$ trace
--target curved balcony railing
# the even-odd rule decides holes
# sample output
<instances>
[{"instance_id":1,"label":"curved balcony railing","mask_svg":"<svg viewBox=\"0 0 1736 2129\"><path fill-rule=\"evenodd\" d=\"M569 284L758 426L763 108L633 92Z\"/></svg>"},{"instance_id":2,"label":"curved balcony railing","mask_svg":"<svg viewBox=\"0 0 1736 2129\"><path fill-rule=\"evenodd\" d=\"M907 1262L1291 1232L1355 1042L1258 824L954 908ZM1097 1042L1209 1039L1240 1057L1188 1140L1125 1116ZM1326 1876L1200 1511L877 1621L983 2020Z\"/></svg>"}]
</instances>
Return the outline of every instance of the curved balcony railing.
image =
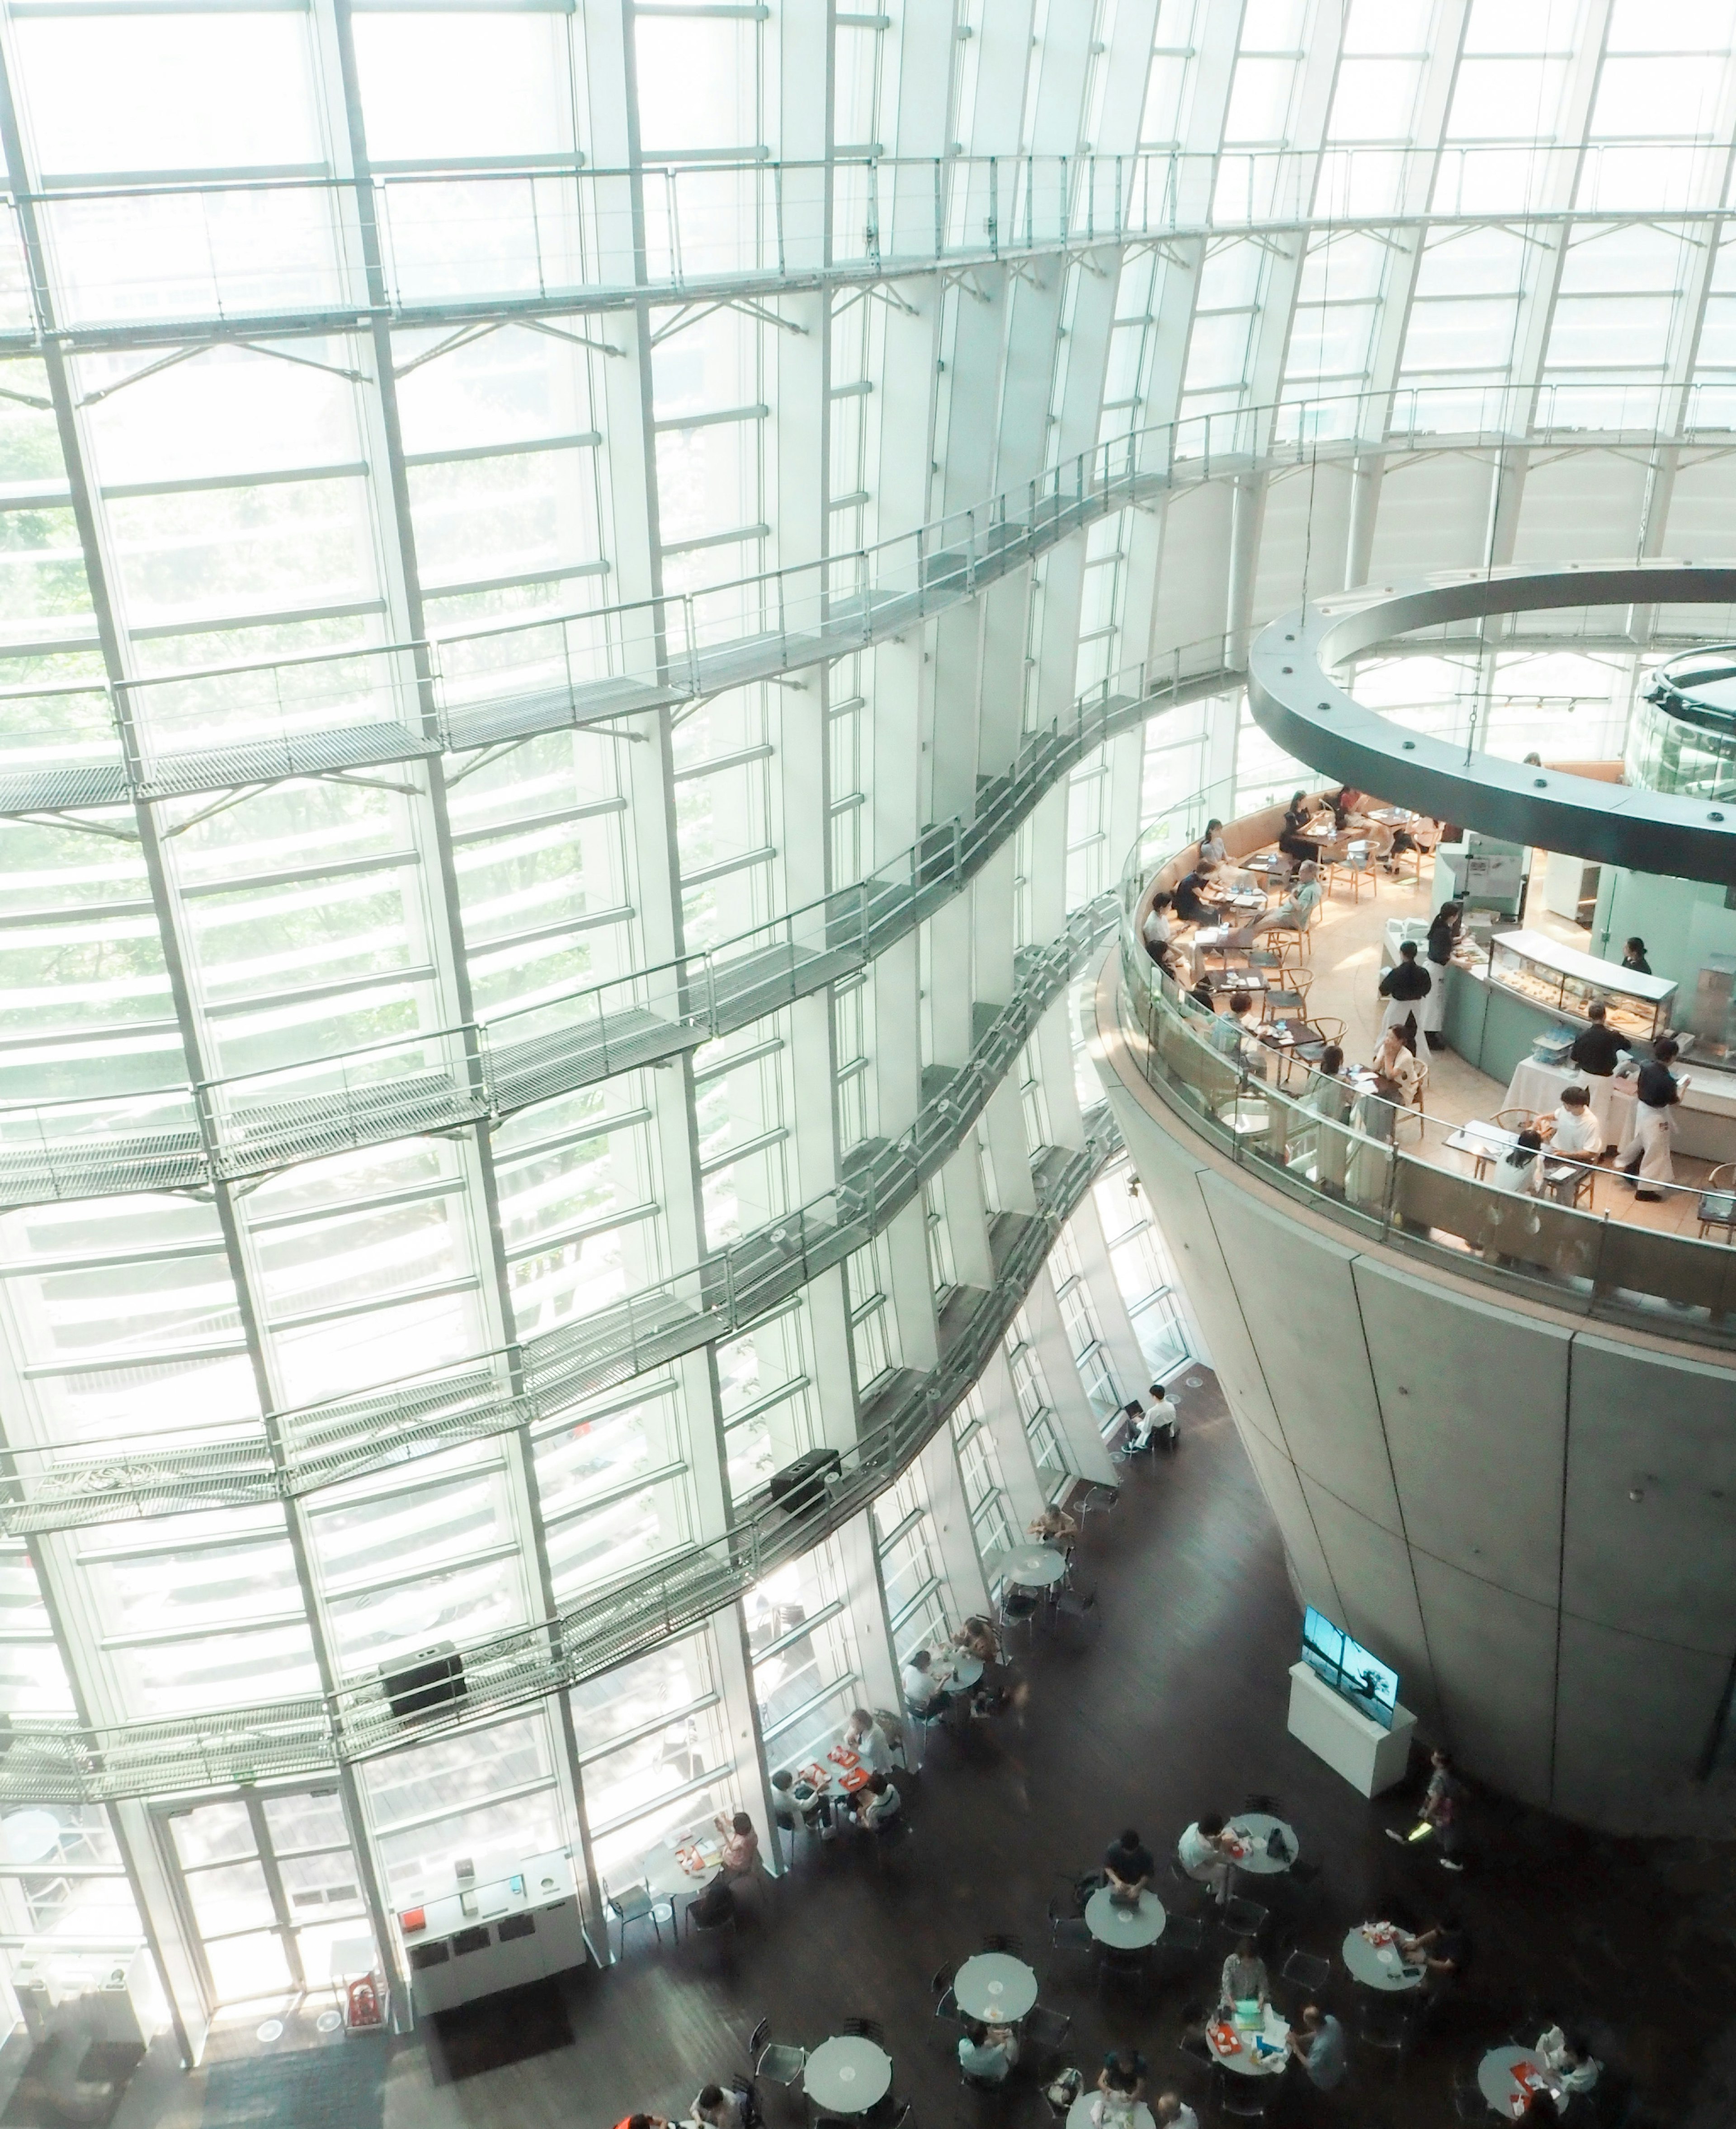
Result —
<instances>
[{"instance_id":1,"label":"curved balcony railing","mask_svg":"<svg viewBox=\"0 0 1736 2129\"><path fill-rule=\"evenodd\" d=\"M1120 1142L1112 1123L1102 1119L1082 1150L1068 1155L1054 1149L1032 1165L1038 1186L1036 1212L1013 1217L994 1288L963 1292L948 1314L949 1340L934 1370L900 1374L876 1399L877 1425L841 1456L820 1503L797 1515L758 1500L730 1530L708 1541L684 1546L646 1570L585 1598L554 1617L464 1648L464 1722L545 1697L689 1631L861 1512L933 1438L993 1355L1069 1215ZM457 1724L395 1717L376 1678L332 1693L149 1723L88 1727L16 1717L0 1734L0 1803L99 1801L144 1797L307 1774L426 1741Z\"/></svg>"},{"instance_id":2,"label":"curved balcony railing","mask_svg":"<svg viewBox=\"0 0 1736 2129\"><path fill-rule=\"evenodd\" d=\"M1176 809L1171 821L1143 836L1129 858L1120 883L1119 1003L1128 1056L1159 1098L1240 1169L1360 1236L1424 1263L1574 1313L1724 1346L1736 1346L1736 1246L1695 1239L1556 1201L1507 1192L1457 1165L1465 1156L1446 1144L1458 1127L1326 1081L1310 1069L1280 1087L1280 1052L1263 1050L1255 1064L1210 1039L1225 1022L1197 1005L1151 961L1139 929L1153 877L1176 861L1205 825L1212 794L1205 792ZM1241 822L1231 822L1225 833L1233 858L1256 846ZM1698 1189L1654 1184L1692 1202Z\"/></svg>"},{"instance_id":3,"label":"curved balcony railing","mask_svg":"<svg viewBox=\"0 0 1736 2129\"><path fill-rule=\"evenodd\" d=\"M852 1150L838 1186L705 1259L695 1269L655 1283L574 1322L459 1364L273 1417L277 1455L259 1426L215 1442L153 1436L108 1441L96 1455L70 1450L0 1449L0 1531L9 1536L297 1497L549 1417L577 1401L714 1341L740 1334L878 1234L958 1150L1049 1006L1115 930L1116 902L1111 893L1077 911L1060 938L1017 955L1015 993L978 1038L964 1064L934 1085L913 1126L897 1141L872 1140Z\"/></svg>"},{"instance_id":4,"label":"curved balcony railing","mask_svg":"<svg viewBox=\"0 0 1736 2129\"><path fill-rule=\"evenodd\" d=\"M478 313L606 311L639 300L713 300L1128 241L1250 231L1520 220L1562 221L1633 213L1632 155L1644 142L1609 145L1415 147L906 158L844 155L827 163L767 160L647 164L638 173L571 162L506 169L56 187L26 197L56 283L53 327L29 266L17 195L0 212L0 345L32 346L49 331L71 347L154 345L211 332L265 334L354 330L382 301L393 324L426 326ZM1648 212L1671 221L1715 217L1724 205L1715 158L1686 172L1675 155L1663 160L1675 191L1648 202ZM381 297L370 295L362 236L377 232Z\"/></svg>"}]
</instances>

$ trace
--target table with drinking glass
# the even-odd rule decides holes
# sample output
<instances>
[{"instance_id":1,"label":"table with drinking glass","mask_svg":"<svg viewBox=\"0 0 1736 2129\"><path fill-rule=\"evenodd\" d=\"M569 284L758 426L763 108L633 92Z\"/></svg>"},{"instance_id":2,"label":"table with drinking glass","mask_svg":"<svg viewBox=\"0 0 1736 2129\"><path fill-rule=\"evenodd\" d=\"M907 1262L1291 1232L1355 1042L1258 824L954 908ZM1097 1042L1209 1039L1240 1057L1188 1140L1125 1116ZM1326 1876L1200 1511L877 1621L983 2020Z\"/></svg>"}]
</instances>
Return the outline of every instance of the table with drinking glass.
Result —
<instances>
[{"instance_id":1,"label":"table with drinking glass","mask_svg":"<svg viewBox=\"0 0 1736 2129\"><path fill-rule=\"evenodd\" d=\"M1063 1579L1067 1571L1067 1559L1062 1552L1045 1546L1037 1545L1012 1549L1004 1555L1001 1567L1006 1583L1030 1589L1048 1588Z\"/></svg>"},{"instance_id":2,"label":"table with drinking glass","mask_svg":"<svg viewBox=\"0 0 1736 2129\"><path fill-rule=\"evenodd\" d=\"M938 1658L931 1665L930 1675L949 1698L971 1691L982 1679L984 1669L982 1660L965 1650L958 1650Z\"/></svg>"},{"instance_id":3,"label":"table with drinking glass","mask_svg":"<svg viewBox=\"0 0 1736 2129\"><path fill-rule=\"evenodd\" d=\"M1383 1993L1405 1993L1421 1987L1427 1971L1423 1965L1407 1965L1399 1948L1397 1929L1390 1922L1371 1922L1352 1928L1343 1941L1342 1954L1346 1967L1358 1984Z\"/></svg>"},{"instance_id":4,"label":"table with drinking glass","mask_svg":"<svg viewBox=\"0 0 1736 2129\"><path fill-rule=\"evenodd\" d=\"M1206 2027L1206 2042L1214 2060L1227 2071L1246 2077L1281 2074L1288 2060L1287 2045L1291 2028L1275 2007L1268 2003L1262 2007L1258 2019L1245 2024L1238 2017L1228 2021L1213 2020Z\"/></svg>"},{"instance_id":5,"label":"table with drinking glass","mask_svg":"<svg viewBox=\"0 0 1736 2129\"><path fill-rule=\"evenodd\" d=\"M891 2059L878 2044L864 2037L848 2034L827 2039L808 2055L802 2074L806 2097L822 2112L833 2115L861 2115L874 2107L891 2089L893 2070Z\"/></svg>"},{"instance_id":6,"label":"table with drinking glass","mask_svg":"<svg viewBox=\"0 0 1736 2129\"><path fill-rule=\"evenodd\" d=\"M1228 1832L1239 1838L1244 1854L1234 1860L1235 1870L1256 1874L1277 1874L1288 1871L1298 1856L1298 1841L1294 1827L1274 1815L1259 1812L1246 1812L1239 1814L1229 1823ZM1274 1856L1269 1846L1275 1833L1281 1836L1279 1854Z\"/></svg>"},{"instance_id":7,"label":"table with drinking glass","mask_svg":"<svg viewBox=\"0 0 1736 2129\"><path fill-rule=\"evenodd\" d=\"M1159 1898L1147 1888L1139 1892L1137 1906L1122 1903L1112 1898L1110 1888L1104 1885L1092 1893L1086 1904L1084 1918L1091 1935L1098 1942L1111 1949L1131 1950L1147 1948L1161 1939L1168 1917Z\"/></svg>"},{"instance_id":8,"label":"table with drinking glass","mask_svg":"<svg viewBox=\"0 0 1736 2129\"><path fill-rule=\"evenodd\" d=\"M1038 1977L1025 1962L1006 1952L983 1952L967 1960L958 1969L952 1987L961 2014L992 2024L1012 2025L1023 2019L1036 2003L1039 1990Z\"/></svg>"},{"instance_id":9,"label":"table with drinking glass","mask_svg":"<svg viewBox=\"0 0 1736 2129\"><path fill-rule=\"evenodd\" d=\"M723 1860L721 1843L709 1833L677 1842L665 1841L646 1853L641 1860L641 1870L646 1888L654 1898L667 1901L681 1895L697 1896Z\"/></svg>"},{"instance_id":10,"label":"table with drinking glass","mask_svg":"<svg viewBox=\"0 0 1736 2129\"><path fill-rule=\"evenodd\" d=\"M1510 2120L1520 2120L1529 2107L1533 2089L1545 2090L1559 2103L1565 2088L1533 2050L1510 2045L1490 2049L1480 2061L1477 2074L1478 2087L1491 2110Z\"/></svg>"},{"instance_id":11,"label":"table with drinking glass","mask_svg":"<svg viewBox=\"0 0 1736 2129\"><path fill-rule=\"evenodd\" d=\"M1443 1141L1448 1150L1468 1155L1473 1162L1473 1179L1482 1181L1488 1168L1518 1146L1519 1133L1490 1122L1474 1120L1460 1126ZM1553 1187L1572 1180L1587 1164L1550 1158L1545 1151L1536 1157L1544 1161L1544 1180Z\"/></svg>"}]
</instances>

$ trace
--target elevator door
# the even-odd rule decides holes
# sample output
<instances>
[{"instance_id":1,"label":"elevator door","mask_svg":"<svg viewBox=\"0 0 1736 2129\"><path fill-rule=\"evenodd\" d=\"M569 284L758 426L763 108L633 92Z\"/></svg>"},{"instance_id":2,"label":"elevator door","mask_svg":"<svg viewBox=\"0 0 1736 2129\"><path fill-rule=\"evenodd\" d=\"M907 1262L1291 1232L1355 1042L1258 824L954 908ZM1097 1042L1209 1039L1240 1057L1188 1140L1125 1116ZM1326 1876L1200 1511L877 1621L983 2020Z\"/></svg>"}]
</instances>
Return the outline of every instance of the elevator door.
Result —
<instances>
[{"instance_id":1,"label":"elevator door","mask_svg":"<svg viewBox=\"0 0 1736 2129\"><path fill-rule=\"evenodd\" d=\"M156 1808L165 1855L173 1873L199 1968L208 2014L226 2005L268 1998L296 1998L328 1985L333 1947L370 1936L358 1869L338 1793L334 1788L264 1793L250 1791L226 1799Z\"/></svg>"}]
</instances>

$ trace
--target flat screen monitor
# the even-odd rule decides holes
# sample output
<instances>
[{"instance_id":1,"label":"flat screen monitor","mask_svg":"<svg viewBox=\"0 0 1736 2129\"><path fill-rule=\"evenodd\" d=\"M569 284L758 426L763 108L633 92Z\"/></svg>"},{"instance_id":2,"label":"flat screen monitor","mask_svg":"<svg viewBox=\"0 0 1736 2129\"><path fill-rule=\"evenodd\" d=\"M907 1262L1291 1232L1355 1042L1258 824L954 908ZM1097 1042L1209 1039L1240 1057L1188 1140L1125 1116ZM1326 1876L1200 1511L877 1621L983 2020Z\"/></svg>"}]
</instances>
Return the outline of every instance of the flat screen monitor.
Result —
<instances>
[{"instance_id":1,"label":"flat screen monitor","mask_svg":"<svg viewBox=\"0 0 1736 2129\"><path fill-rule=\"evenodd\" d=\"M1302 1658L1327 1684L1374 1722L1390 1729L1396 1705L1397 1674L1312 1607L1305 1616Z\"/></svg>"}]
</instances>

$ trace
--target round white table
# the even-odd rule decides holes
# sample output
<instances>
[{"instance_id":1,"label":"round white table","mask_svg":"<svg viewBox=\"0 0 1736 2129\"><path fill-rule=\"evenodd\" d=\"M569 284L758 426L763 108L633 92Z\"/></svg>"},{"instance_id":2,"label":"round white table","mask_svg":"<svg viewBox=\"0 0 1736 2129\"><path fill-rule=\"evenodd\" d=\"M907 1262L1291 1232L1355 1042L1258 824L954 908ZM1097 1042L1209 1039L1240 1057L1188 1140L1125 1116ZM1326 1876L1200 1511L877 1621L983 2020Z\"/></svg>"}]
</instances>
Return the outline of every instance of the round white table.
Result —
<instances>
[{"instance_id":1,"label":"round white table","mask_svg":"<svg viewBox=\"0 0 1736 2129\"><path fill-rule=\"evenodd\" d=\"M1281 2074L1290 2060L1285 2046L1291 2030L1280 2012L1269 2003L1265 2008L1263 2023L1258 2035L1253 2031L1238 2032L1240 2046L1234 2053L1220 2053L1214 2039L1214 2026L1207 2025L1206 2041L1215 2061L1229 2072L1249 2078ZM1253 2045L1256 2037L1261 2037L1277 2050L1276 2054L1258 2054Z\"/></svg>"},{"instance_id":2,"label":"round white table","mask_svg":"<svg viewBox=\"0 0 1736 2129\"><path fill-rule=\"evenodd\" d=\"M946 1658L936 1669L943 1673L939 1680L944 1693L956 1693L973 1688L982 1679L984 1666L981 1659L966 1650L960 1650Z\"/></svg>"},{"instance_id":3,"label":"round white table","mask_svg":"<svg viewBox=\"0 0 1736 2129\"><path fill-rule=\"evenodd\" d=\"M0 1822L0 1842L8 1861L26 1865L40 1862L54 1853L60 1841L61 1824L51 1812L28 1808L12 1812Z\"/></svg>"},{"instance_id":4,"label":"round white table","mask_svg":"<svg viewBox=\"0 0 1736 2129\"><path fill-rule=\"evenodd\" d=\"M1124 1906L1112 1900L1107 1886L1093 1892L1087 1903L1084 1917L1092 1937L1108 1947L1126 1950L1141 1949L1156 1943L1162 1935L1168 1918L1160 1899L1149 1890L1141 1890L1137 1908Z\"/></svg>"},{"instance_id":5,"label":"round white table","mask_svg":"<svg viewBox=\"0 0 1736 2129\"><path fill-rule=\"evenodd\" d=\"M1288 1871L1300 1851L1294 1827L1269 1813L1244 1812L1238 1814L1230 1822L1229 1831L1252 1836L1244 1845L1248 1851L1234 1863L1235 1870L1254 1874L1274 1874ZM1282 1860L1274 1860L1267 1851L1266 1844L1274 1830L1282 1832L1287 1851Z\"/></svg>"},{"instance_id":6,"label":"round white table","mask_svg":"<svg viewBox=\"0 0 1736 2129\"><path fill-rule=\"evenodd\" d=\"M808 2055L802 2077L806 2096L823 2112L843 2115L861 2114L874 2106L891 2089L893 2066L888 2055L873 2041L853 2035L828 2038Z\"/></svg>"},{"instance_id":7,"label":"round white table","mask_svg":"<svg viewBox=\"0 0 1736 2129\"><path fill-rule=\"evenodd\" d=\"M702 1844L713 1860L697 1874L688 1871L669 1846L663 1844L646 1853L641 1862L646 1888L654 1899L668 1900L679 1895L697 1895L717 1868L718 1850L714 1839Z\"/></svg>"},{"instance_id":8,"label":"round white table","mask_svg":"<svg viewBox=\"0 0 1736 2129\"><path fill-rule=\"evenodd\" d=\"M953 1986L959 2011L968 2017L994 2023L1011 2024L1024 2018L1036 2003L1039 1992L1038 1979L1031 1967L1015 1956L1003 1953L983 1953L973 1956L958 1968Z\"/></svg>"},{"instance_id":9,"label":"round white table","mask_svg":"<svg viewBox=\"0 0 1736 2129\"><path fill-rule=\"evenodd\" d=\"M1521 2118L1515 2111L1515 2103L1520 2098L1521 2089L1511 2074L1516 2066L1529 2062L1558 2101L1561 2095L1561 2087L1531 2049L1510 2045L1490 2049L1480 2061L1477 2074L1479 2089L1492 2110L1510 2122Z\"/></svg>"},{"instance_id":10,"label":"round white table","mask_svg":"<svg viewBox=\"0 0 1736 2129\"><path fill-rule=\"evenodd\" d=\"M1346 1935L1341 1949L1344 1964L1356 1981L1373 1989L1391 1993L1401 1993L1418 1988L1422 1984L1426 1970L1423 1966L1407 1966L1401 1957L1396 1944L1378 1949L1364 1936L1360 1927L1353 1927Z\"/></svg>"},{"instance_id":11,"label":"round white table","mask_svg":"<svg viewBox=\"0 0 1736 2129\"><path fill-rule=\"evenodd\" d=\"M1046 1588L1063 1579L1068 1565L1063 1554L1044 1546L1039 1545L1014 1549L1006 1555L1001 1565L1007 1582L1028 1588Z\"/></svg>"},{"instance_id":12,"label":"round white table","mask_svg":"<svg viewBox=\"0 0 1736 2129\"><path fill-rule=\"evenodd\" d=\"M1098 2100L1106 2097L1089 2085L1072 2104L1066 2118L1066 2129L1097 2129L1092 2110ZM1130 2117L1118 2110L1107 2114L1111 2129L1122 2129L1125 2123L1130 2129L1155 2129L1154 2120L1144 2102L1135 2103Z\"/></svg>"}]
</instances>

